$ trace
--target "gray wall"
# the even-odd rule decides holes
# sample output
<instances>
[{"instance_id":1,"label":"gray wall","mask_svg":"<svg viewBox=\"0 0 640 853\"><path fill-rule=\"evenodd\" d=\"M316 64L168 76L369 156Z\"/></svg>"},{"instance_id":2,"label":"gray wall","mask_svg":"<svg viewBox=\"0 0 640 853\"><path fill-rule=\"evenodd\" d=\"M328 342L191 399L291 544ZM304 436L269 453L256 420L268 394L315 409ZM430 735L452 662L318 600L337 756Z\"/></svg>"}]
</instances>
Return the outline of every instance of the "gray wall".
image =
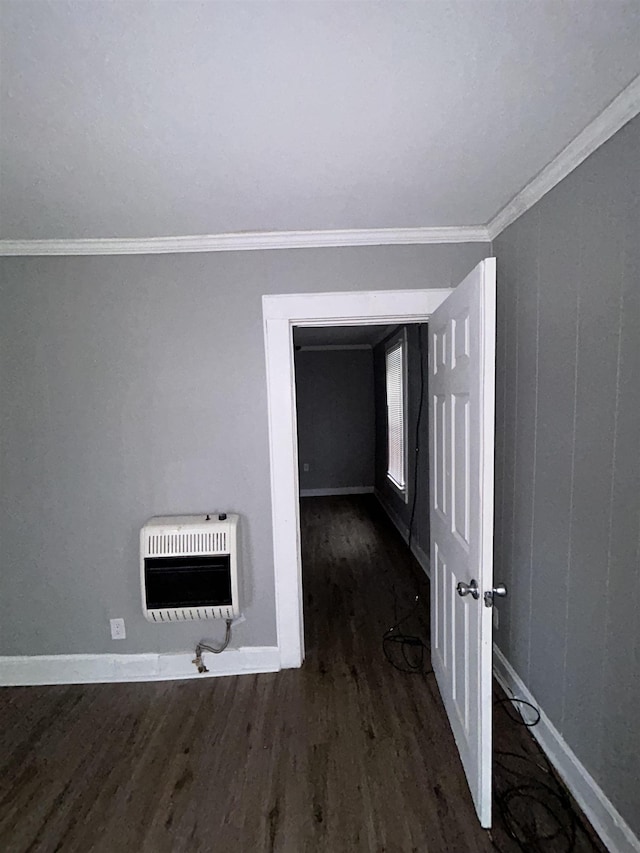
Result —
<instances>
[{"instance_id":1,"label":"gray wall","mask_svg":"<svg viewBox=\"0 0 640 853\"><path fill-rule=\"evenodd\" d=\"M300 489L317 489L374 486L375 416L373 386L373 351L369 350L299 350L295 355ZM309 471L304 471L304 463L309 464Z\"/></svg>"},{"instance_id":2,"label":"gray wall","mask_svg":"<svg viewBox=\"0 0 640 853\"><path fill-rule=\"evenodd\" d=\"M495 578L507 582L511 595L500 605L500 625L496 641L557 728L636 833L640 833L640 617L639 529L640 509L640 119L632 121L498 238L494 246L498 261L498 335Z\"/></svg>"},{"instance_id":3,"label":"gray wall","mask_svg":"<svg viewBox=\"0 0 640 853\"><path fill-rule=\"evenodd\" d=\"M276 642L275 625L266 388L261 295L267 293L442 287L457 283L488 251L487 244L471 244L125 257L0 259L0 399L2 406L0 540L0 654L32 654L170 651L191 648L203 632L203 624L149 625L141 615L138 584L138 531L151 515L222 509L240 512L246 621L234 635L238 645L268 645ZM114 642L109 638L108 617L126 618L127 640ZM208 624L204 633L217 635L221 626Z\"/></svg>"},{"instance_id":4,"label":"gray wall","mask_svg":"<svg viewBox=\"0 0 640 853\"><path fill-rule=\"evenodd\" d=\"M380 497L408 530L410 523L415 492L416 496L414 521L412 529L412 541L416 542L426 554L430 555L429 488L429 471L428 364L428 324L410 324L405 327L407 344L407 473L408 499L406 503L387 478L388 455L387 445L386 377L385 342L381 342L374 352L376 423L376 457L375 484ZM417 429L421 391L420 348L421 342L424 386L423 406L419 435ZM418 445L420 454L415 453ZM418 466L416 479L416 463Z\"/></svg>"}]
</instances>

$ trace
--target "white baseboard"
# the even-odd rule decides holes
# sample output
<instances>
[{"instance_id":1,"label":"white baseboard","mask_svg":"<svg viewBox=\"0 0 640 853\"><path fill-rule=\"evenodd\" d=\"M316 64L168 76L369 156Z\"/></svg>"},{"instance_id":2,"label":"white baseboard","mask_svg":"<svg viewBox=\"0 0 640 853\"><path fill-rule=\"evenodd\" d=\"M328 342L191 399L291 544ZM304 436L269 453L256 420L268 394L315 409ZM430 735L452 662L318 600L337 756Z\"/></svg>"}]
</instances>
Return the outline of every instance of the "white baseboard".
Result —
<instances>
[{"instance_id":1,"label":"white baseboard","mask_svg":"<svg viewBox=\"0 0 640 853\"><path fill-rule=\"evenodd\" d=\"M310 489L300 489L300 497L311 497L334 496L366 494L370 494L374 493L374 486L357 486L353 487L342 487L332 488Z\"/></svg>"},{"instance_id":2,"label":"white baseboard","mask_svg":"<svg viewBox=\"0 0 640 853\"><path fill-rule=\"evenodd\" d=\"M540 712L540 722L530 730L607 848L614 853L640 853L640 842L602 790L581 763L553 724L546 715L498 647L494 643L494 675L507 694L511 694L532 703Z\"/></svg>"},{"instance_id":3,"label":"white baseboard","mask_svg":"<svg viewBox=\"0 0 640 853\"><path fill-rule=\"evenodd\" d=\"M380 505L398 531L405 543L408 543L408 528L401 520L384 499L380 491L375 488L374 493ZM412 553L426 574L430 579L430 559L428 554L426 554L417 541L413 540L410 549Z\"/></svg>"},{"instance_id":4,"label":"white baseboard","mask_svg":"<svg viewBox=\"0 0 640 853\"><path fill-rule=\"evenodd\" d=\"M0 686L16 686L170 680L213 677L279 671L281 667L279 649L275 647L242 647L238 649L230 649L218 655L204 652L203 659L210 672L199 674L193 663L194 652L162 654L91 654L36 656L0 656Z\"/></svg>"}]
</instances>

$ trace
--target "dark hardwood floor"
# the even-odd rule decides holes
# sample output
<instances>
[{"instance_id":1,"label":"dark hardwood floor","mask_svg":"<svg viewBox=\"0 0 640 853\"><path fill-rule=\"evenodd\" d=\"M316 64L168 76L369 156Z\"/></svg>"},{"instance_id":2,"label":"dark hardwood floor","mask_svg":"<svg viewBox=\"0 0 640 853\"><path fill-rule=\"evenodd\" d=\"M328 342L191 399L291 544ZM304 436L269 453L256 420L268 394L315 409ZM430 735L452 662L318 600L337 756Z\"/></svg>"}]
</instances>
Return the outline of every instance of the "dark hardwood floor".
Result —
<instances>
[{"instance_id":1,"label":"dark hardwood floor","mask_svg":"<svg viewBox=\"0 0 640 853\"><path fill-rule=\"evenodd\" d=\"M498 814L492 837L479 828L433 675L397 672L383 656L382 633L413 606L417 592L422 600L404 627L428 639L428 582L372 498L306 499L302 500L304 580L307 657L303 669L272 674L179 682L20 688L4 688L0 695L0 851L127 851L215 851L281 853L371 851L480 853L493 850L570 850L571 835L550 824L546 846L526 847L510 841L504 820ZM502 705L496 708L496 741L504 749L531 756L546 771L528 731L510 721ZM599 850L578 820L573 850ZM524 821L531 823L530 804L524 804Z\"/></svg>"}]
</instances>

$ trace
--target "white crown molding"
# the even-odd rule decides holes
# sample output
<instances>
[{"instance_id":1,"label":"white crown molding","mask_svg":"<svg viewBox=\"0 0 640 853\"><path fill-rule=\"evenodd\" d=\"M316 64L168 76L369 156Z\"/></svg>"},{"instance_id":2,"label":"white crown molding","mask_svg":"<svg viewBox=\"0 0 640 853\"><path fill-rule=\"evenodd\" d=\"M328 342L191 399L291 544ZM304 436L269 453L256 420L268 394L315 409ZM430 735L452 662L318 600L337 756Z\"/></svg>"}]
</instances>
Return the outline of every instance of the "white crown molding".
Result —
<instances>
[{"instance_id":1,"label":"white crown molding","mask_svg":"<svg viewBox=\"0 0 640 853\"><path fill-rule=\"evenodd\" d=\"M529 729L557 771L608 850L612 853L640 853L640 841L597 783L582 764L573 751L536 701L522 680L498 647L494 643L494 675L508 696L523 699L532 704L541 711L539 723ZM523 709L515 703L515 710L519 712Z\"/></svg>"},{"instance_id":2,"label":"white crown molding","mask_svg":"<svg viewBox=\"0 0 640 853\"><path fill-rule=\"evenodd\" d=\"M0 686L14 686L149 681L201 678L279 671L281 667L278 647L241 647L237 649L230 649L220 655L204 654L204 661L209 671L202 674L198 673L192 662L194 652L159 654L92 654L29 656L0 656Z\"/></svg>"},{"instance_id":3,"label":"white crown molding","mask_svg":"<svg viewBox=\"0 0 640 853\"><path fill-rule=\"evenodd\" d=\"M80 256L154 254L235 251L337 247L489 242L487 228L474 226L448 227L430 227L309 231L251 232L188 236L141 238L116 238L37 240L0 240L0 256Z\"/></svg>"},{"instance_id":4,"label":"white crown molding","mask_svg":"<svg viewBox=\"0 0 640 853\"><path fill-rule=\"evenodd\" d=\"M508 226L528 210L594 152L640 112L640 76L638 76L580 133L505 206L488 222L486 228L492 241Z\"/></svg>"}]
</instances>

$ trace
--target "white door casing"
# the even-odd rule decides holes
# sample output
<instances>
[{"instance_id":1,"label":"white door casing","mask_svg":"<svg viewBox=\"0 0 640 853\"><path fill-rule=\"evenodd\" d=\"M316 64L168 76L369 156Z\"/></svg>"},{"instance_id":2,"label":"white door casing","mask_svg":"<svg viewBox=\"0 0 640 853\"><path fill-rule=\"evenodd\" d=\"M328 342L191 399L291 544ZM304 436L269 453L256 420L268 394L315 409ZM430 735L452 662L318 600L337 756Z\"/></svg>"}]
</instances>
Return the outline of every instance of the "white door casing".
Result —
<instances>
[{"instance_id":1,"label":"white door casing","mask_svg":"<svg viewBox=\"0 0 640 853\"><path fill-rule=\"evenodd\" d=\"M492 610L484 605L483 594L493 588L493 521L496 269L494 257L481 262L434 312L429 324L430 513L431 533L431 638L433 667L482 827L491 826L492 702ZM478 596L457 594L458 583L470 584L475 579Z\"/></svg>"},{"instance_id":2,"label":"white door casing","mask_svg":"<svg viewBox=\"0 0 640 853\"><path fill-rule=\"evenodd\" d=\"M267 383L275 588L277 640L282 668L300 667L304 659L304 638L298 483L297 437L293 335L293 326L322 326L409 323L425 322L453 290L447 288L422 290L362 291L353 292L263 295L263 310Z\"/></svg>"}]
</instances>

